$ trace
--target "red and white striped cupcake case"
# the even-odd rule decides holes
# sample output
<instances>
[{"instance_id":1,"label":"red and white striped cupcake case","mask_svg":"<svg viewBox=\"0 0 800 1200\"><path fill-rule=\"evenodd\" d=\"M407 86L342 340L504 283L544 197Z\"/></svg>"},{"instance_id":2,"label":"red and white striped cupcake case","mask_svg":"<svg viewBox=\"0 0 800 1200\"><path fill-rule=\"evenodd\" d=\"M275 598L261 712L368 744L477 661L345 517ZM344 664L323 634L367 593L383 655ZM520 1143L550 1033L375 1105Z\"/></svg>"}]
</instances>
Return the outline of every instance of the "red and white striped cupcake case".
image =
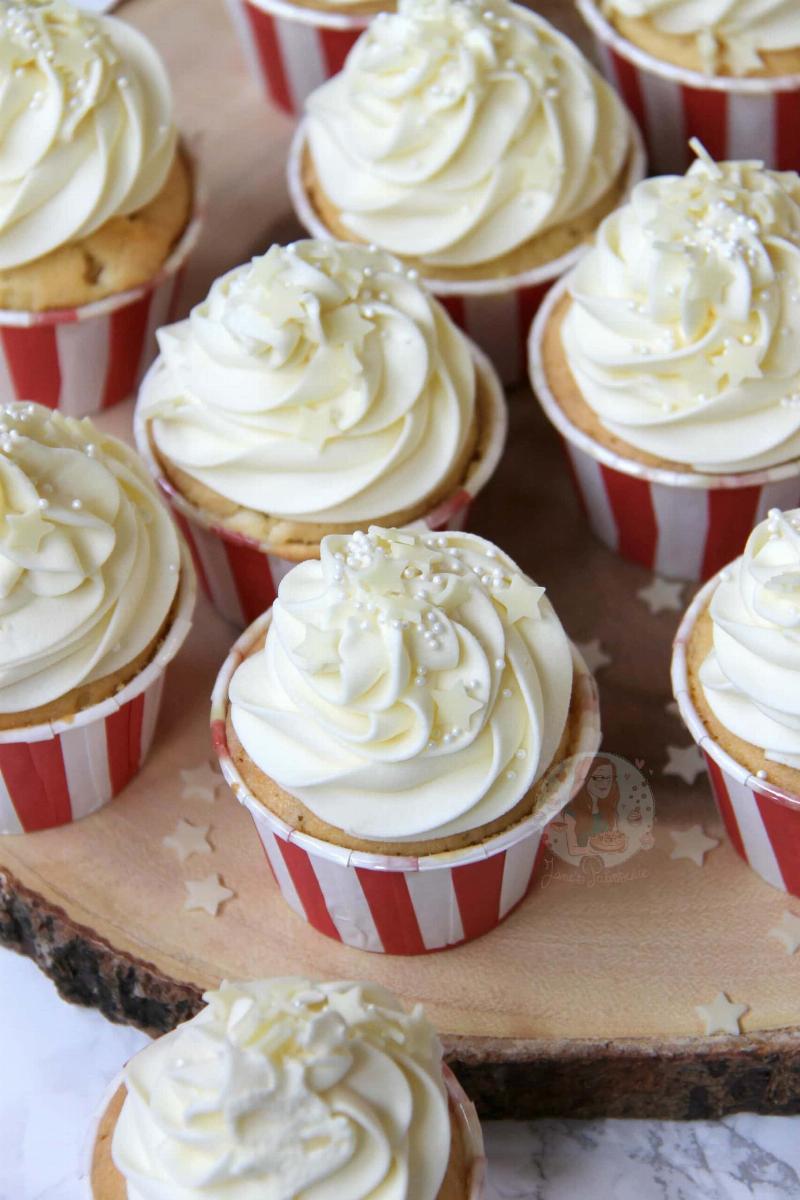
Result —
<instances>
[{"instance_id":1,"label":"red and white striped cupcake case","mask_svg":"<svg viewBox=\"0 0 800 1200\"><path fill-rule=\"evenodd\" d=\"M202 587L218 612L238 627L243 628L268 609L275 598L280 581L296 561L273 553L268 544L214 524L210 516L187 501L161 473L152 451L147 433L138 410L133 422L137 448L155 481L168 499L178 524L190 547ZM412 528L427 528L433 530L465 528L472 502L494 473L502 454L507 432L507 413L504 395L490 364L477 349L472 348L477 368L486 387L491 406L492 439L462 485L422 520L412 523ZM306 557L318 557L317 552Z\"/></svg>"},{"instance_id":2,"label":"red and white striped cupcake case","mask_svg":"<svg viewBox=\"0 0 800 1200\"><path fill-rule=\"evenodd\" d=\"M226 733L229 683L251 645L264 635L272 615L268 611L249 627L235 644L219 674L212 697L211 735L224 775L233 793L252 815L271 870L283 898L298 915L326 936L360 950L397 955L416 955L460 945L490 932L524 899L530 888L543 846L542 835L547 824L567 805L585 776L568 772L549 789L547 799L535 813L509 830L481 844L457 851L420 857L389 856L349 850L299 832L275 816L250 793L229 755ZM575 759L589 763L599 747L601 737L598 698L595 682L578 651L573 647L575 683L581 718Z\"/></svg>"},{"instance_id":3,"label":"red and white striped cupcake case","mask_svg":"<svg viewBox=\"0 0 800 1200\"><path fill-rule=\"evenodd\" d=\"M539 311L531 331L529 349L531 382L536 396L552 424L559 430L578 498L596 537L621 556L666 577L705 581L738 555L753 526L773 507L784 509L800 506L800 468L796 461L750 473L713 475L651 467L616 453L573 425L549 388L543 365L541 347L545 328L552 312L565 293L566 280L552 289Z\"/></svg>"},{"instance_id":4,"label":"red and white striped cupcake case","mask_svg":"<svg viewBox=\"0 0 800 1200\"><path fill-rule=\"evenodd\" d=\"M371 16L319 11L293 4L287 0L228 0L228 7L250 70L263 89L269 101L290 115L301 115L307 95L340 71L350 49L371 20Z\"/></svg>"},{"instance_id":5,"label":"red and white striped cupcake case","mask_svg":"<svg viewBox=\"0 0 800 1200\"><path fill-rule=\"evenodd\" d=\"M179 242L155 278L142 286L75 308L33 312L0 310L0 404L16 400L34 401L76 418L91 415L114 405L134 394L157 352L156 329L176 318L184 267L201 231L201 216L195 213Z\"/></svg>"},{"instance_id":6,"label":"red and white striped cupcake case","mask_svg":"<svg viewBox=\"0 0 800 1200\"><path fill-rule=\"evenodd\" d=\"M715 577L700 590L685 614L675 639L672 663L672 688L683 719L705 758L712 790L729 838L735 850L765 882L778 889L800 897L800 795L787 792L754 775L734 759L714 741L702 721L693 703L688 684L686 648L697 620L708 604L718 581Z\"/></svg>"},{"instance_id":7,"label":"red and white striped cupcake case","mask_svg":"<svg viewBox=\"0 0 800 1200\"><path fill-rule=\"evenodd\" d=\"M187 549L182 547L180 588L175 616L166 638L149 665L116 694L72 717L30 727L0 731L0 835L30 833L67 824L93 813L122 791L141 769L153 741L166 669L180 648L190 630L196 591L195 576Z\"/></svg>"},{"instance_id":8,"label":"red and white striped cupcake case","mask_svg":"<svg viewBox=\"0 0 800 1200\"><path fill-rule=\"evenodd\" d=\"M703 75L659 60L621 36L599 11L596 0L577 0L579 10L592 31L604 74L620 94L644 132L652 172L683 174L693 159L687 140L696 136L715 160L756 159L775 169L800 169L800 140L796 134L800 123L800 75L769 78L745 78Z\"/></svg>"},{"instance_id":9,"label":"red and white striped cupcake case","mask_svg":"<svg viewBox=\"0 0 800 1200\"><path fill-rule=\"evenodd\" d=\"M586 245L580 245L556 260L512 277L475 281L438 280L425 277L422 281L445 307L454 321L487 354L505 386L517 383L525 378L527 357L526 344L531 323L552 283L572 268L586 249ZM301 122L291 145L287 167L287 178L291 201L298 219L311 236L329 240L331 234L310 203L302 181L301 165L306 141L305 127ZM633 147L622 199L646 175L646 156L638 129L632 122Z\"/></svg>"}]
</instances>

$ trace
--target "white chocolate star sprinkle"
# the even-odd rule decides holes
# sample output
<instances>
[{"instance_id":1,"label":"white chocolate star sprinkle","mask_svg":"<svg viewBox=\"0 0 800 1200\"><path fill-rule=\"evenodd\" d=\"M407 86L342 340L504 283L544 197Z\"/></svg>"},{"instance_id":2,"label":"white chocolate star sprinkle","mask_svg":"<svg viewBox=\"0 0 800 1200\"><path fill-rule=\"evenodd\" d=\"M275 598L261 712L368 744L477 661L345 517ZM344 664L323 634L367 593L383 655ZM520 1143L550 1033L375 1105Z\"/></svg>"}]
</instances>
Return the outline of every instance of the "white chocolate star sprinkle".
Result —
<instances>
[{"instance_id":1,"label":"white chocolate star sprinkle","mask_svg":"<svg viewBox=\"0 0 800 1200\"><path fill-rule=\"evenodd\" d=\"M606 652L599 639L595 638L588 642L582 643L577 643L577 647L584 659L590 671L594 673L600 670L611 663L612 659L610 655Z\"/></svg>"},{"instance_id":2,"label":"white chocolate star sprinkle","mask_svg":"<svg viewBox=\"0 0 800 1200\"><path fill-rule=\"evenodd\" d=\"M196 826L182 818L180 818L173 833L162 839L162 843L166 848L174 850L182 864L190 857L197 854L208 854L212 852L212 848L207 840L210 825Z\"/></svg>"},{"instance_id":3,"label":"white chocolate star sprinkle","mask_svg":"<svg viewBox=\"0 0 800 1200\"><path fill-rule=\"evenodd\" d=\"M786 910L782 913L780 925L772 928L768 931L768 936L780 940L786 949L787 954L792 955L800 948L800 917Z\"/></svg>"},{"instance_id":4,"label":"white chocolate star sprinkle","mask_svg":"<svg viewBox=\"0 0 800 1200\"><path fill-rule=\"evenodd\" d=\"M719 840L708 836L704 833L701 825L697 824L685 830L670 830L670 835L674 843L673 849L670 855L671 860L689 859L699 867L703 867L705 854L719 846Z\"/></svg>"},{"instance_id":5,"label":"white chocolate star sprinkle","mask_svg":"<svg viewBox=\"0 0 800 1200\"><path fill-rule=\"evenodd\" d=\"M493 598L505 608L509 622L513 624L524 617L535 619L540 618L539 602L545 592L544 587L534 586L519 575L514 574L508 587L500 587L493 591Z\"/></svg>"},{"instance_id":6,"label":"white chocolate star sprinkle","mask_svg":"<svg viewBox=\"0 0 800 1200\"><path fill-rule=\"evenodd\" d=\"M679 581L669 581L656 576L652 580L650 584L638 591L637 595L647 606L652 614L656 615L664 611L680 611L683 606L682 595L684 584Z\"/></svg>"},{"instance_id":7,"label":"white chocolate star sprinkle","mask_svg":"<svg viewBox=\"0 0 800 1200\"><path fill-rule=\"evenodd\" d=\"M338 664L339 660L338 644L341 634L336 630L323 630L308 623L305 627L305 636L299 645L294 649L294 653L303 660L304 664L311 670L319 670L324 667Z\"/></svg>"},{"instance_id":8,"label":"white chocolate star sprinkle","mask_svg":"<svg viewBox=\"0 0 800 1200\"><path fill-rule=\"evenodd\" d=\"M223 782L220 775L212 768L208 762L204 761L195 768L180 769L182 785L181 797L186 800L197 799L211 803L215 800L216 790Z\"/></svg>"},{"instance_id":9,"label":"white chocolate star sprinkle","mask_svg":"<svg viewBox=\"0 0 800 1200\"><path fill-rule=\"evenodd\" d=\"M449 689L433 691L432 695L437 707L441 724L446 728L457 728L468 732L472 715L482 709L484 704L470 696L463 684L459 682Z\"/></svg>"},{"instance_id":10,"label":"white chocolate star sprinkle","mask_svg":"<svg viewBox=\"0 0 800 1200\"><path fill-rule=\"evenodd\" d=\"M696 744L681 748L671 745L667 746L668 761L662 770L664 774L676 775L689 785L693 784L696 779L705 769L705 764L701 753Z\"/></svg>"},{"instance_id":11,"label":"white chocolate star sprinkle","mask_svg":"<svg viewBox=\"0 0 800 1200\"><path fill-rule=\"evenodd\" d=\"M5 547L11 551L22 552L37 552L42 541L54 528L53 524L43 519L39 510L35 508L21 514L10 513L6 518L6 535L3 541Z\"/></svg>"},{"instance_id":12,"label":"white chocolate star sprinkle","mask_svg":"<svg viewBox=\"0 0 800 1200\"><path fill-rule=\"evenodd\" d=\"M709 1004L696 1006L695 1011L704 1023L706 1035L721 1033L736 1035L741 1034L740 1020L749 1010L749 1006L745 1004L738 1004L730 1001L725 993L719 992L713 1001Z\"/></svg>"},{"instance_id":13,"label":"white chocolate star sprinkle","mask_svg":"<svg viewBox=\"0 0 800 1200\"><path fill-rule=\"evenodd\" d=\"M216 918L219 907L236 894L222 884L218 873L214 873L201 880L189 880L185 881L187 897L184 903L184 911L190 911L201 910Z\"/></svg>"}]
</instances>

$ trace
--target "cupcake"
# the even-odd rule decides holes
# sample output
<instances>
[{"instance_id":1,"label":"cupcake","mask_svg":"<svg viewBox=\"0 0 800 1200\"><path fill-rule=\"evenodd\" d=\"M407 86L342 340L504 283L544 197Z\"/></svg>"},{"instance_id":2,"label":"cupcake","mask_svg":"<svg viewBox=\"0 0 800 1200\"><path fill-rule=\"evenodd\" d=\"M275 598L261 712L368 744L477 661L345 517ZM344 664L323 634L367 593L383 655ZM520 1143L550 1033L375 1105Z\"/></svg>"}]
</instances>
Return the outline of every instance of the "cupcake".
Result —
<instances>
[{"instance_id":1,"label":"cupcake","mask_svg":"<svg viewBox=\"0 0 800 1200\"><path fill-rule=\"evenodd\" d=\"M330 532L350 532L374 520L435 526L463 519L470 500L497 465L505 434L505 404L495 374L431 296L390 255L354 245L304 241L285 247L273 246L266 255L221 277L188 320L158 332L161 354L141 388L136 421L139 447L186 523L212 597L224 614L244 624L269 607L279 578L292 562L319 555L320 540Z\"/></svg>"},{"instance_id":2,"label":"cupcake","mask_svg":"<svg viewBox=\"0 0 800 1200\"><path fill-rule=\"evenodd\" d=\"M677 637L673 662L673 686L684 720L705 755L719 808L735 848L768 883L800 896L800 509L782 513L776 508L750 534L743 555L703 588L689 609Z\"/></svg>"},{"instance_id":3,"label":"cupcake","mask_svg":"<svg viewBox=\"0 0 800 1200\"><path fill-rule=\"evenodd\" d=\"M650 179L636 186L630 202L603 222L592 250L554 291L540 313L531 336L531 374L540 402L562 435L594 529L614 550L664 575L708 579L737 553L754 522L774 505L790 506L800 502L800 244L800 178L794 173L775 173L754 162L715 163L697 146L700 157L686 175Z\"/></svg>"},{"instance_id":4,"label":"cupcake","mask_svg":"<svg viewBox=\"0 0 800 1200\"><path fill-rule=\"evenodd\" d=\"M729 0L709 5L687 0L578 0L579 8L595 35L606 75L618 89L645 131L652 165L659 171L680 171L686 168L686 140L691 136L699 136L715 158L758 158L779 169L800 169L800 153L794 133L800 109L800 8L790 0Z\"/></svg>"},{"instance_id":5,"label":"cupcake","mask_svg":"<svg viewBox=\"0 0 800 1200\"><path fill-rule=\"evenodd\" d=\"M496 336L499 323L507 342L523 338L542 286L557 277L644 170L636 132L628 112L572 42L531 11L504 1L489 11L468 0L401 0L398 12L376 18L351 52L341 72L309 96L290 162L290 184L298 216L314 234L377 244L420 272L477 339ZM504 304L505 318L498 323L486 306L494 296L497 315ZM523 360L505 351L506 374Z\"/></svg>"},{"instance_id":6,"label":"cupcake","mask_svg":"<svg viewBox=\"0 0 800 1200\"><path fill-rule=\"evenodd\" d=\"M169 82L157 53L137 30L114 18L88 15L64 0L1 0L0 5L0 50L9 82L0 99L0 145L7 161L0 193L6 197L0 208L0 324L4 369L0 375L0 400L34 400L79 416L119 401L132 392L152 334L147 318L163 319L174 296L175 276L194 238L192 166L177 141Z\"/></svg>"},{"instance_id":7,"label":"cupcake","mask_svg":"<svg viewBox=\"0 0 800 1200\"><path fill-rule=\"evenodd\" d=\"M561 766L592 757L600 740L591 678L544 594L504 553L476 535L455 532L433 535L374 527L369 532L325 537L320 559L299 564L283 578L274 606L238 641L216 684L212 715L213 736L227 779L253 816L284 894L316 927L354 945L396 953L415 953L469 939L493 927L528 892L543 827L569 801L576 776Z\"/></svg>"},{"instance_id":8,"label":"cupcake","mask_svg":"<svg viewBox=\"0 0 800 1200\"><path fill-rule=\"evenodd\" d=\"M206 1006L196 1016L142 1050L126 1066L123 1081L101 1118L91 1160L92 1200L143 1200L157 1196L193 1200L214 1194L238 1200L259 1196L285 1200L328 1196L340 1200L482 1200L485 1157L477 1113L443 1061L441 1043L419 1004L408 1012L389 991L375 984L284 978L224 984L203 996Z\"/></svg>"},{"instance_id":9,"label":"cupcake","mask_svg":"<svg viewBox=\"0 0 800 1200\"><path fill-rule=\"evenodd\" d=\"M0 664L0 833L27 832L62 824L92 812L121 790L139 769L153 737L164 671L188 632L194 588L192 568L183 558L176 530L136 454L116 439L102 435L88 420L77 421L34 404L9 404L0 413Z\"/></svg>"}]
</instances>

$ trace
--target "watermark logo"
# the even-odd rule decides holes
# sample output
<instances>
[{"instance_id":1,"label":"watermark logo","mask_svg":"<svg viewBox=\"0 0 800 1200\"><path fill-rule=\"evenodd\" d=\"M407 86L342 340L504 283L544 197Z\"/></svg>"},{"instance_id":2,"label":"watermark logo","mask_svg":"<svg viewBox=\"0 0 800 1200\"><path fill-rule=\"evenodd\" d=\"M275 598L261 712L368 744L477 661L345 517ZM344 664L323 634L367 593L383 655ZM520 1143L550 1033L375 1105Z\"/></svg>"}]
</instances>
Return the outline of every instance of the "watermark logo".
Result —
<instances>
[{"instance_id":1,"label":"watermark logo","mask_svg":"<svg viewBox=\"0 0 800 1200\"><path fill-rule=\"evenodd\" d=\"M604 753L599 755L577 755L558 766L558 779L552 780L552 786L563 786L566 775L570 775L577 787L570 803L548 826L545 835L548 849L563 862L580 869L581 875L594 880L604 875L609 882L631 877L629 869L620 873L620 868L637 854L653 847L654 803L652 791L639 763L635 764L617 755ZM553 875L555 863L545 864L545 877Z\"/></svg>"}]
</instances>

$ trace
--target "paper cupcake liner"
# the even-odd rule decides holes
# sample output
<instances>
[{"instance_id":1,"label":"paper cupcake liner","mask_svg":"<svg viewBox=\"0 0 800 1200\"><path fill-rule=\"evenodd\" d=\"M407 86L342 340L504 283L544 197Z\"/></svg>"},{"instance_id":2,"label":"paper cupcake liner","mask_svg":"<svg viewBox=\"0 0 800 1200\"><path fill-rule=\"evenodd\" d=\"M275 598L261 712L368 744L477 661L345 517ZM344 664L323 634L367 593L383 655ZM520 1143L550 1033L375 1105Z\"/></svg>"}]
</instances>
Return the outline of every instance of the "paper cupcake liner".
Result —
<instances>
[{"instance_id":1,"label":"paper cupcake liner","mask_svg":"<svg viewBox=\"0 0 800 1200\"><path fill-rule=\"evenodd\" d=\"M138 408L133 422L137 448L155 481L168 499L179 526L189 544L203 589L219 613L241 629L270 607L275 598L280 580L298 561L280 555L269 545L214 523L213 517L187 501L163 474L156 460ZM409 528L437 530L464 528L474 499L493 474L499 462L506 438L507 416L504 396L494 372L485 357L473 346L473 353L478 370L489 391L491 406L492 435L480 458L470 470L465 481L423 519L410 523ZM305 557L318 557L318 547L309 546Z\"/></svg>"},{"instance_id":2,"label":"paper cupcake liner","mask_svg":"<svg viewBox=\"0 0 800 1200\"><path fill-rule=\"evenodd\" d=\"M713 793L730 841L739 855L769 885L800 898L800 795L788 792L756 776L731 756L713 739L696 710L689 690L686 649L696 622L708 604L719 580L715 577L701 589L685 613L674 642L671 672L673 692L683 720L704 756Z\"/></svg>"},{"instance_id":3,"label":"paper cupcake liner","mask_svg":"<svg viewBox=\"0 0 800 1200\"><path fill-rule=\"evenodd\" d=\"M329 78L340 71L350 49L371 20L371 15L312 10L283 0L226 0L241 45L252 74L261 86L270 102L292 116L302 114L306 97Z\"/></svg>"},{"instance_id":4,"label":"paper cupcake liner","mask_svg":"<svg viewBox=\"0 0 800 1200\"><path fill-rule=\"evenodd\" d=\"M197 208L182 237L156 276L146 284L79 307L38 312L0 310L0 404L16 401L34 401L75 418L91 415L119 403L133 395L157 353L156 329L176 318L184 267L198 239L203 218Z\"/></svg>"},{"instance_id":5,"label":"paper cupcake liner","mask_svg":"<svg viewBox=\"0 0 800 1200\"><path fill-rule=\"evenodd\" d=\"M578 8L593 33L604 75L620 94L644 133L652 170L656 173L683 173L694 159L687 141L696 136L715 160L741 159L762 160L770 167L786 170L800 169L800 75L765 78L744 78L705 75L661 61L624 38L604 17L593 0L577 0Z\"/></svg>"},{"instance_id":6,"label":"paper cupcake liner","mask_svg":"<svg viewBox=\"0 0 800 1200\"><path fill-rule=\"evenodd\" d=\"M560 433L576 491L593 532L606 546L623 557L666 577L705 581L738 555L751 529L774 507L785 509L800 506L800 470L795 462L742 474L707 474L656 468L622 456L573 425L549 388L542 360L541 347L546 325L566 290L567 280L557 284L541 307L531 330L529 349L531 379L534 392L551 423Z\"/></svg>"},{"instance_id":7,"label":"paper cupcake liner","mask_svg":"<svg viewBox=\"0 0 800 1200\"><path fill-rule=\"evenodd\" d=\"M486 1186L487 1162L482 1129L475 1107L449 1066L442 1063L443 1079L451 1109L455 1115L460 1131L467 1161L467 1188L464 1200L486 1200ZM124 1073L120 1072L105 1090L96 1108L83 1142L80 1157L79 1179L84 1200L105 1200L95 1194L92 1183L92 1172L95 1150L101 1126L107 1111L120 1088L124 1086Z\"/></svg>"},{"instance_id":8,"label":"paper cupcake liner","mask_svg":"<svg viewBox=\"0 0 800 1200\"><path fill-rule=\"evenodd\" d=\"M532 884L547 824L567 805L584 780L574 772L556 773L539 808L523 821L484 842L461 850L422 856L385 855L351 850L302 833L281 820L251 794L229 754L226 731L229 685L234 672L269 626L271 611L256 620L235 643L220 672L212 696L211 737L227 783L252 816L277 886L289 906L320 933L351 947L371 952L410 956L444 949L473 940L491 931L525 898ZM594 680L576 648L572 646L576 691L580 712L578 743L569 758L588 765L600 745L599 701Z\"/></svg>"},{"instance_id":9,"label":"paper cupcake liner","mask_svg":"<svg viewBox=\"0 0 800 1200\"><path fill-rule=\"evenodd\" d=\"M526 377L527 339L531 323L551 285L575 265L587 248L586 244L580 244L556 260L513 276L488 280L456 281L422 277L421 281L443 304L454 321L487 355L494 365L503 384L511 386ZM298 219L311 236L327 240L333 236L311 204L303 185L301 168L306 142L305 123L300 123L293 139L287 163L287 180L291 201ZM632 121L632 151L621 202L646 173L646 155L638 128Z\"/></svg>"},{"instance_id":10,"label":"paper cupcake liner","mask_svg":"<svg viewBox=\"0 0 800 1200\"><path fill-rule=\"evenodd\" d=\"M186 546L181 547L181 577L176 614L165 638L151 662L116 694L68 718L23 728L0 731L0 835L30 833L71 823L96 811L124 789L141 768L149 752L156 726L166 668L178 652L190 629L197 585Z\"/></svg>"}]
</instances>

